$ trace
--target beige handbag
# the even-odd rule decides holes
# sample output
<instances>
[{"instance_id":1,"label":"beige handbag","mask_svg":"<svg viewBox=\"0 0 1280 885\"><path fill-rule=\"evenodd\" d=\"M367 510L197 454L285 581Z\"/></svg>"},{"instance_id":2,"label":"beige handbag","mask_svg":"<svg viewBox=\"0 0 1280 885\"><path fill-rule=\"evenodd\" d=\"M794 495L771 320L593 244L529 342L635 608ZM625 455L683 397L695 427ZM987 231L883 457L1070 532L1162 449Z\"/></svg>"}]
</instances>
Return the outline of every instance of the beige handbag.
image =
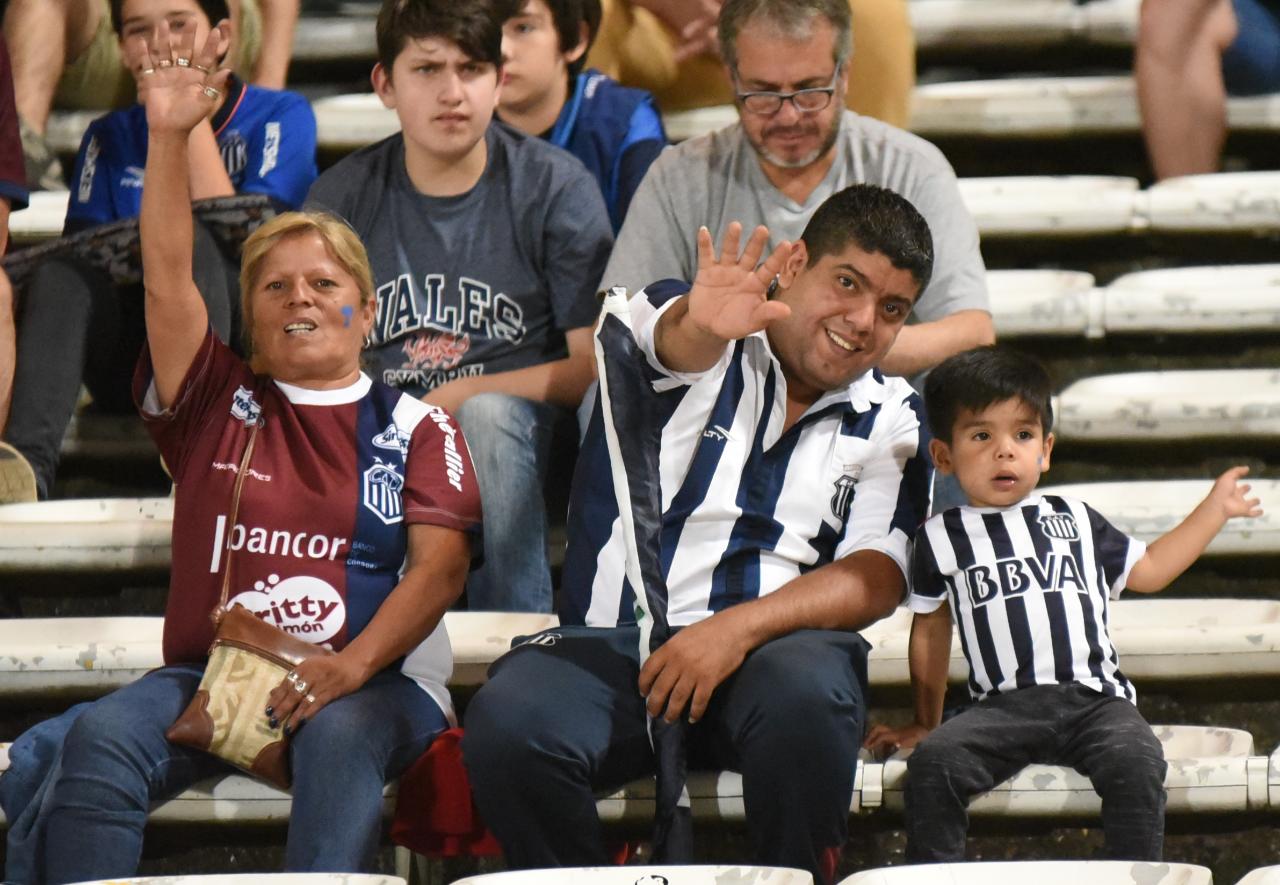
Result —
<instances>
[{"instance_id":1,"label":"beige handbag","mask_svg":"<svg viewBox=\"0 0 1280 885\"><path fill-rule=\"evenodd\" d=\"M228 550L219 603L212 614L216 627L209 660L197 691L188 706L165 734L172 743L204 750L279 787L288 789L291 779L287 738L280 725L272 728L265 713L269 695L293 668L310 657L333 654L332 650L311 644L268 624L243 607L226 608L229 593L232 553ZM237 474L229 517L233 526L237 518L240 496L261 419L253 427Z\"/></svg>"}]
</instances>

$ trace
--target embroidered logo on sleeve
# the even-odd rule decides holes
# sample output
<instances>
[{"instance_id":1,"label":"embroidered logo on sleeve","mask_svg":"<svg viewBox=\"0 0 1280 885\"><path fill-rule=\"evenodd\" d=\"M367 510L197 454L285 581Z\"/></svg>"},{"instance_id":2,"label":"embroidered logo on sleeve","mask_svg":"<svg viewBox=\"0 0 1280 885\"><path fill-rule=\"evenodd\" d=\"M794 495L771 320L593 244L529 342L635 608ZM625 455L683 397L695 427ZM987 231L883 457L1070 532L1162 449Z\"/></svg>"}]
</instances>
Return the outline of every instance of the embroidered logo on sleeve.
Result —
<instances>
[{"instance_id":1,"label":"embroidered logo on sleeve","mask_svg":"<svg viewBox=\"0 0 1280 885\"><path fill-rule=\"evenodd\" d=\"M395 423L391 423L380 433L375 435L371 441L372 445L378 448L389 450L398 450L402 456L407 457L411 438L409 434L397 427Z\"/></svg>"}]
</instances>

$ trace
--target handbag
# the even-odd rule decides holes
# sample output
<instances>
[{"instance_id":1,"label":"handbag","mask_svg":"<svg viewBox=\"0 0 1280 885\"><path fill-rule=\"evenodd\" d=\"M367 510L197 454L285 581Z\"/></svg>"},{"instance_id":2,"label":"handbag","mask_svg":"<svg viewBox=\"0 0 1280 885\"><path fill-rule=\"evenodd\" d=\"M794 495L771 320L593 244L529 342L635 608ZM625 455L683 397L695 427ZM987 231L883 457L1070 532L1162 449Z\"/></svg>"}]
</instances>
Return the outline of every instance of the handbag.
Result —
<instances>
[{"instance_id":1,"label":"handbag","mask_svg":"<svg viewBox=\"0 0 1280 885\"><path fill-rule=\"evenodd\" d=\"M171 742L210 753L285 790L291 785L291 771L288 756L288 739L280 725L272 728L264 712L270 694L293 668L308 658L333 654L332 650L309 643L265 622L240 605L227 609L233 551L228 549L219 602L212 615L216 628L206 669L193 699L165 734ZM236 523L241 492L261 419L254 423L237 473L229 516L232 526Z\"/></svg>"}]
</instances>

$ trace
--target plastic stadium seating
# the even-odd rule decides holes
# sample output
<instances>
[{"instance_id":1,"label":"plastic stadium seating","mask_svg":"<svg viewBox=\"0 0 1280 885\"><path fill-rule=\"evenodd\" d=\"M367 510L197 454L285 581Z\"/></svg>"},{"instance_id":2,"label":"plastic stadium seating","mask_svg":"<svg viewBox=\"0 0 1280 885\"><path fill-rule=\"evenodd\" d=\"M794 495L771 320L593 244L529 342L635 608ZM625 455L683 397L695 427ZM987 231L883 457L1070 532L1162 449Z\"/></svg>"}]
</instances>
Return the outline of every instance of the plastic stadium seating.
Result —
<instances>
[{"instance_id":1,"label":"plastic stadium seating","mask_svg":"<svg viewBox=\"0 0 1280 885\"><path fill-rule=\"evenodd\" d=\"M1009 176L1005 177L966 178L959 181L961 193L983 236L1022 237L1056 237L1123 233L1135 225L1135 200L1138 193L1137 179L1115 176Z\"/></svg>"},{"instance_id":2,"label":"plastic stadium seating","mask_svg":"<svg viewBox=\"0 0 1280 885\"><path fill-rule=\"evenodd\" d=\"M1080 4L1067 0L914 0L909 5L917 45L921 50L936 49L958 50L1004 48L1031 50L1073 41L1118 46L1132 45L1137 29L1139 0L1109 0Z\"/></svg>"},{"instance_id":3,"label":"plastic stadium seating","mask_svg":"<svg viewBox=\"0 0 1280 885\"><path fill-rule=\"evenodd\" d=\"M1104 323L1107 332L1133 334L1183 332L1245 332L1280 329L1280 264L1258 264L1174 268L1130 273L1113 280L1104 290Z\"/></svg>"},{"instance_id":4,"label":"plastic stadium seating","mask_svg":"<svg viewBox=\"0 0 1280 885\"><path fill-rule=\"evenodd\" d=\"M1161 371L1094 376L1075 382L1058 395L1054 431L1064 439L1111 440L1165 440L1210 437L1274 437L1280 433L1280 370L1258 369L1231 369L1223 370Z\"/></svg>"},{"instance_id":5,"label":"plastic stadium seating","mask_svg":"<svg viewBox=\"0 0 1280 885\"><path fill-rule=\"evenodd\" d=\"M171 498L103 498L0 505L0 573L54 571L58 573L133 574L166 571L170 564L173 503Z\"/></svg>"},{"instance_id":6,"label":"plastic stadium seating","mask_svg":"<svg viewBox=\"0 0 1280 885\"><path fill-rule=\"evenodd\" d=\"M995 270L987 272L986 278L990 297L993 321L999 336L1041 335L1046 336L1088 336L1101 320L1095 316L1095 281L1093 275L1079 271L1043 270Z\"/></svg>"},{"instance_id":7,"label":"plastic stadium seating","mask_svg":"<svg viewBox=\"0 0 1280 885\"><path fill-rule=\"evenodd\" d=\"M240 874L180 875L150 876L82 882L76 885L407 885L404 878L379 874L329 873L245 873Z\"/></svg>"},{"instance_id":8,"label":"plastic stadium seating","mask_svg":"<svg viewBox=\"0 0 1280 885\"><path fill-rule=\"evenodd\" d=\"M895 867L863 871L845 879L838 885L1024 885L1030 881L1041 885L1079 885L1086 882L1094 885L1213 885L1212 872L1205 867L1173 863L1152 864L1123 861L1019 861L1015 862L981 862Z\"/></svg>"},{"instance_id":9,"label":"plastic stadium seating","mask_svg":"<svg viewBox=\"0 0 1280 885\"><path fill-rule=\"evenodd\" d=\"M813 876L807 872L792 869L746 866L627 866L621 867L569 868L493 873L455 880L454 885L731 885L813 885Z\"/></svg>"},{"instance_id":10,"label":"plastic stadium seating","mask_svg":"<svg viewBox=\"0 0 1280 885\"><path fill-rule=\"evenodd\" d=\"M1039 490L1043 494L1064 494L1084 500L1126 534L1149 541L1172 529L1208 494L1212 482L1207 479L1090 483L1047 487ZM1280 553L1280 516L1275 516L1274 504L1262 517L1231 520L1209 545L1205 555L1228 555L1241 556ZM1280 502L1280 480L1249 478L1249 484L1254 488L1251 494L1267 502Z\"/></svg>"},{"instance_id":11,"label":"plastic stadium seating","mask_svg":"<svg viewBox=\"0 0 1280 885\"><path fill-rule=\"evenodd\" d=\"M1280 866L1270 866L1256 869L1250 872L1240 879L1237 885L1280 885Z\"/></svg>"}]
</instances>

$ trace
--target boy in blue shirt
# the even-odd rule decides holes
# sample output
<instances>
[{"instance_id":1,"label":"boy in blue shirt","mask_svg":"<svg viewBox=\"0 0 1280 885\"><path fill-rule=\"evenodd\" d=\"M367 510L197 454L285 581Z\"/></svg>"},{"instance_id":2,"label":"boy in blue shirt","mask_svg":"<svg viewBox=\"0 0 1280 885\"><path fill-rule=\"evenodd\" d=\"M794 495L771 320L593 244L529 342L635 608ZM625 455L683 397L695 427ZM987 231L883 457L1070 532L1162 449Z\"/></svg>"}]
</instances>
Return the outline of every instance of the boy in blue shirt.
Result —
<instances>
[{"instance_id":1,"label":"boy in blue shirt","mask_svg":"<svg viewBox=\"0 0 1280 885\"><path fill-rule=\"evenodd\" d=\"M643 90L624 87L596 69L583 70L585 57L601 23L600 0L525 0L518 13L503 25L503 76L499 118L527 134L541 137L577 156L595 177L604 196L614 233L620 228L632 196L651 163L668 142L652 96Z\"/></svg>"},{"instance_id":2,"label":"boy in blue shirt","mask_svg":"<svg viewBox=\"0 0 1280 885\"><path fill-rule=\"evenodd\" d=\"M954 474L969 503L933 516L915 534L907 605L915 612L909 652L916 721L898 730L876 725L865 742L874 752L912 747L906 789L907 860L916 864L964 860L969 801L1032 763L1069 765L1089 777L1100 797L1107 858L1158 862L1162 855L1165 763L1162 748L1136 707L1134 687L1122 673L1108 631L1108 603L1124 590L1157 593L1190 566L1230 518L1260 516L1259 499L1247 497L1246 467L1235 467L1219 476L1208 496L1179 525L1149 545L1124 535L1081 500L1034 492L1053 450L1051 384L1045 369L1029 358L996 346L957 353L929 373L924 397L933 434L929 450L940 473ZM975 703L941 723L954 615L969 670L969 687Z\"/></svg>"}]
</instances>

